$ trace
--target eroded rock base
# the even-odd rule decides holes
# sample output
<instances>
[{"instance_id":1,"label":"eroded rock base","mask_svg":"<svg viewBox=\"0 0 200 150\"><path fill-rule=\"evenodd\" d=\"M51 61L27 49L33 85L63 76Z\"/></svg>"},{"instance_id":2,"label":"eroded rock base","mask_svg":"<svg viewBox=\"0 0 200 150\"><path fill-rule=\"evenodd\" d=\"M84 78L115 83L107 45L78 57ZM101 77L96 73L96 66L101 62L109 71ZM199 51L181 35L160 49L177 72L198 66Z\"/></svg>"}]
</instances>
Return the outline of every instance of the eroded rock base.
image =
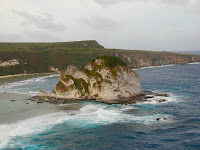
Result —
<instances>
[{"instance_id":1,"label":"eroded rock base","mask_svg":"<svg viewBox=\"0 0 200 150\"><path fill-rule=\"evenodd\" d=\"M158 103L162 103L167 101L166 98L171 96L169 94L157 93L155 93L151 91L143 91L142 94L138 95L134 97L128 98L115 99L111 100L95 99L67 99L57 98L45 96L34 96L29 99L29 100L34 101L38 103L42 103L47 102L57 104L63 104L68 103L74 101L94 101L102 103L111 104L133 104L146 102L153 98L158 97L160 98L156 98L156 100Z\"/></svg>"}]
</instances>

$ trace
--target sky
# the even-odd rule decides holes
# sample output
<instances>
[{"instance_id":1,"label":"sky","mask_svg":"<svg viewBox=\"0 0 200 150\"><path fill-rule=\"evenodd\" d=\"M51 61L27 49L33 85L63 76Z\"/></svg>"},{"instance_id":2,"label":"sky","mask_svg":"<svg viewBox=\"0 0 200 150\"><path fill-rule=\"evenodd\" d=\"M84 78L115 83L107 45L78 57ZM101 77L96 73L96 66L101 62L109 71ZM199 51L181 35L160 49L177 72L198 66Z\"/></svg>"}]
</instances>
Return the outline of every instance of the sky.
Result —
<instances>
[{"instance_id":1,"label":"sky","mask_svg":"<svg viewBox=\"0 0 200 150\"><path fill-rule=\"evenodd\" d=\"M106 48L132 49L143 50L174 51L196 50L200 50L200 0L0 0L0 42L61 42L87 40L95 40Z\"/></svg>"}]
</instances>

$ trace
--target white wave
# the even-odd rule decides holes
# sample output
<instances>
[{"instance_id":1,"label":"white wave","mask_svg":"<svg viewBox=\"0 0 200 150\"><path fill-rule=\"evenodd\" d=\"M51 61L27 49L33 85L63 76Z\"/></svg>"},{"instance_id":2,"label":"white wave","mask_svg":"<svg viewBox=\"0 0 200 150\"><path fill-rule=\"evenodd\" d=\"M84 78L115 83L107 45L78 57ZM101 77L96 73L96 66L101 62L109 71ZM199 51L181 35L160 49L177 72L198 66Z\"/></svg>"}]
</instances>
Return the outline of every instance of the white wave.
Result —
<instances>
[{"instance_id":1,"label":"white wave","mask_svg":"<svg viewBox=\"0 0 200 150\"><path fill-rule=\"evenodd\" d=\"M169 93L170 96L169 97L157 96L156 96L152 98L148 98L147 101L140 103L140 102L136 104L142 104L140 105L145 104L151 104L156 105L168 103L172 103L173 102L174 103L181 102L181 101L180 97L177 96L171 93ZM164 100L166 101L160 102L158 101L163 99ZM157 93L161 93L159 92L154 92Z\"/></svg>"},{"instance_id":2,"label":"white wave","mask_svg":"<svg viewBox=\"0 0 200 150\"><path fill-rule=\"evenodd\" d=\"M34 96L38 94L40 92L36 92L35 90L35 92L31 91L26 92L24 91L25 92L20 92L16 90L9 90L11 91L7 90L0 90L0 93L7 93L14 94L27 95Z\"/></svg>"},{"instance_id":3,"label":"white wave","mask_svg":"<svg viewBox=\"0 0 200 150\"><path fill-rule=\"evenodd\" d=\"M69 116L69 113L63 112L59 112L57 113L53 113L36 117L21 121L11 124L6 124L0 125L0 134L1 132L0 141L0 148L4 147L13 137L20 136L25 136L27 135L36 133L41 132L48 129L53 125L61 123L61 119L66 117Z\"/></svg>"},{"instance_id":4,"label":"white wave","mask_svg":"<svg viewBox=\"0 0 200 150\"><path fill-rule=\"evenodd\" d=\"M178 64L170 64L168 65L155 66L152 66L144 67L136 69L132 69L135 70L148 69L156 68L165 67L171 67L176 65Z\"/></svg>"},{"instance_id":5,"label":"white wave","mask_svg":"<svg viewBox=\"0 0 200 150\"><path fill-rule=\"evenodd\" d=\"M29 84L32 84L34 82L46 82L46 80L44 79L60 76L56 74L57 75L52 75L41 77L34 78L21 81L10 83L5 86L6 87L8 88L21 86Z\"/></svg>"},{"instance_id":6,"label":"white wave","mask_svg":"<svg viewBox=\"0 0 200 150\"><path fill-rule=\"evenodd\" d=\"M38 94L40 92L29 91L29 93L28 91L29 95L34 96Z\"/></svg>"},{"instance_id":7,"label":"white wave","mask_svg":"<svg viewBox=\"0 0 200 150\"><path fill-rule=\"evenodd\" d=\"M98 110L103 107L100 105L92 104L88 104L90 105L87 105L81 108L80 111L81 113L85 114L97 111Z\"/></svg>"},{"instance_id":8,"label":"white wave","mask_svg":"<svg viewBox=\"0 0 200 150\"><path fill-rule=\"evenodd\" d=\"M57 77L60 75L56 74L55 75L51 75L42 77L33 78L25 80L9 83L5 85L0 86L0 93L4 93L5 92L9 93L24 94L28 94L32 96L37 95L39 90L40 89L34 89L37 91L29 91L29 88L31 87L26 87L26 85L40 84L43 83L50 82L50 81L46 79L50 78Z\"/></svg>"},{"instance_id":9,"label":"white wave","mask_svg":"<svg viewBox=\"0 0 200 150\"><path fill-rule=\"evenodd\" d=\"M187 63L190 64L200 64L200 62L194 62L192 63Z\"/></svg>"},{"instance_id":10,"label":"white wave","mask_svg":"<svg viewBox=\"0 0 200 150\"><path fill-rule=\"evenodd\" d=\"M6 124L0 125L0 134L1 132L0 141L0 148L5 147L12 139L13 138L17 136L28 136L29 134L33 134L41 132L52 128L54 125L63 123L64 122L73 127L77 127L79 128L84 127L89 127L92 125L104 125L114 123L125 123L132 122L146 124L158 123L159 122L155 119L157 118L166 117L164 118L169 118L171 117L165 114L156 114L152 115L138 116L134 114L129 114L124 112L127 110L134 109L139 109L132 105L109 105L94 103L95 104L90 103L89 104L85 104L80 110L74 111L65 111L48 114L36 117L21 121L11 124Z\"/></svg>"},{"instance_id":11,"label":"white wave","mask_svg":"<svg viewBox=\"0 0 200 150\"><path fill-rule=\"evenodd\" d=\"M171 64L167 65L155 66L141 67L143 68L134 69L132 70L136 70L147 69L157 68L164 67L172 67L176 65L180 65L178 64ZM190 65L195 64L200 64L200 62L195 62L191 63L186 63L188 64L192 64Z\"/></svg>"},{"instance_id":12,"label":"white wave","mask_svg":"<svg viewBox=\"0 0 200 150\"><path fill-rule=\"evenodd\" d=\"M19 87L25 85L34 83L35 82L46 82L46 80L44 79L55 77L60 75L51 75L49 76L39 77L25 80L16 82L10 83L4 87L10 88L17 87Z\"/></svg>"}]
</instances>

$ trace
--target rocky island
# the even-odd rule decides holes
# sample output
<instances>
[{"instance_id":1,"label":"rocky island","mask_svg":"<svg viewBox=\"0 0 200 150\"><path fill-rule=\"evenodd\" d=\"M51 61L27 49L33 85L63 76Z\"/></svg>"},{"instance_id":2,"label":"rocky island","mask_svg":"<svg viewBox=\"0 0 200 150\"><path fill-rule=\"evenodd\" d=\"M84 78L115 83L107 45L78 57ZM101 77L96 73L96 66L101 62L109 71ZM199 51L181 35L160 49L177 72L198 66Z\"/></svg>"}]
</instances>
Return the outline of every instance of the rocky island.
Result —
<instances>
[{"instance_id":1,"label":"rocky island","mask_svg":"<svg viewBox=\"0 0 200 150\"><path fill-rule=\"evenodd\" d=\"M41 90L37 96L31 98L31 100L36 101L39 103L46 101L56 103L59 99L63 102L74 100L96 100L97 102L101 102L111 104L123 104L134 103L139 101L143 101L147 100L149 92L143 92L140 87L140 80L138 75L131 69L120 59L118 57L110 56L99 56L94 59L84 66L82 70L74 66L68 66L66 70L62 72L59 81L55 86L54 90L52 92L48 93L42 91ZM162 96L168 96L166 95L159 95ZM154 93L150 93L151 95Z\"/></svg>"}]
</instances>

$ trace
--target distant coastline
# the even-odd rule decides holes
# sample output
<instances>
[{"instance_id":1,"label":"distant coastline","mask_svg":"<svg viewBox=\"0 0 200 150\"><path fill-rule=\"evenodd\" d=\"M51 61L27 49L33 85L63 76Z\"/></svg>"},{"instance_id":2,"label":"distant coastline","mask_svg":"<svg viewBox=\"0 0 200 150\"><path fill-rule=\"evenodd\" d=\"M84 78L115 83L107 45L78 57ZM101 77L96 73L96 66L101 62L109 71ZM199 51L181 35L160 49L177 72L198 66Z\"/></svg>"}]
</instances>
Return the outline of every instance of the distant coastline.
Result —
<instances>
[{"instance_id":1,"label":"distant coastline","mask_svg":"<svg viewBox=\"0 0 200 150\"><path fill-rule=\"evenodd\" d=\"M133 50L111 49L105 48L96 41L93 40L89 41L79 41L69 42L47 43L0 43L0 76L23 74L25 73L29 74L36 73L45 73L55 71L65 70L67 66L72 65L82 69L82 65L87 63L96 57L106 55L113 56L117 57L121 59L132 69L136 69L144 67L153 66L159 66L173 64L183 64L195 62L200 62L200 55L183 54L171 52L163 51L155 51Z\"/></svg>"},{"instance_id":2,"label":"distant coastline","mask_svg":"<svg viewBox=\"0 0 200 150\"><path fill-rule=\"evenodd\" d=\"M20 74L10 75L0 76L0 79L8 78L17 77L24 76L39 75L51 75L56 73L53 72L51 73L39 73L25 74ZM168 64L166 65L152 66L141 67L136 69L132 69L135 70L146 69L150 68L165 67L171 67L177 65L185 65L183 64ZM200 64L200 62L193 62L191 63L184 63L187 64Z\"/></svg>"},{"instance_id":3,"label":"distant coastline","mask_svg":"<svg viewBox=\"0 0 200 150\"><path fill-rule=\"evenodd\" d=\"M171 67L177 65L179 65L192 64L190 65L195 64L200 64L200 62L192 62L192 63L178 64L170 64L166 65L154 66L140 67L142 68L132 69L134 70L147 69L154 68L167 67Z\"/></svg>"}]
</instances>

